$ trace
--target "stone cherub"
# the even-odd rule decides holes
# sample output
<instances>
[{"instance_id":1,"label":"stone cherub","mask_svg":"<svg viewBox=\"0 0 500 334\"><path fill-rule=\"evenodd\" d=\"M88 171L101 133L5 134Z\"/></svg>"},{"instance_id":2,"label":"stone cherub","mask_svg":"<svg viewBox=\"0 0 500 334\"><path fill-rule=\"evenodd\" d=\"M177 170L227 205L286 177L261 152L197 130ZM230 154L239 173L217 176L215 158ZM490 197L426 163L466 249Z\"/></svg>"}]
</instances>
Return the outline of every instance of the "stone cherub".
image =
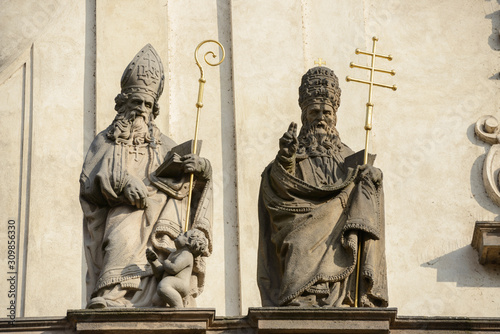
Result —
<instances>
[{"instance_id":1,"label":"stone cherub","mask_svg":"<svg viewBox=\"0 0 500 334\"><path fill-rule=\"evenodd\" d=\"M259 202L259 219L260 227L258 265L258 281L263 306L312 306L347 307L355 305L357 272L356 268L357 258L360 250L358 305L365 307L384 307L388 305L386 272L382 175L380 170L370 165L362 165L362 154L356 154L341 141L336 126L338 108L340 104L340 89L337 77L332 70L325 67L314 67L303 76L299 92L302 126L297 136L297 124L292 123L279 142L279 149L276 159L263 171Z\"/></svg>"},{"instance_id":2,"label":"stone cherub","mask_svg":"<svg viewBox=\"0 0 500 334\"><path fill-rule=\"evenodd\" d=\"M146 256L152 268L158 282L157 293L163 302L162 306L167 305L174 308L184 307L183 298L188 295L190 288L190 282L194 261L198 256L206 254L208 250L208 242L204 234L200 230L192 229L183 234L179 235L174 241L176 249L168 249L169 253L165 260L160 261L157 254L150 248L146 249Z\"/></svg>"}]
</instances>

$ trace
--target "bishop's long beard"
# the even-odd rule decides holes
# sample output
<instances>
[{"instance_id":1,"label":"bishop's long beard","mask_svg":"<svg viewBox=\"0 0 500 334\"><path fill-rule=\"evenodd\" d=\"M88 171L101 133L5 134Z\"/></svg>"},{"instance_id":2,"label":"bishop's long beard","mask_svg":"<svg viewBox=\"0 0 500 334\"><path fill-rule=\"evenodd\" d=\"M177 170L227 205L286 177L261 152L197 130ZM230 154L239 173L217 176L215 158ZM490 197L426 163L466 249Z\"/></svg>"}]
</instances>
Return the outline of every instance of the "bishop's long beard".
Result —
<instances>
[{"instance_id":1,"label":"bishop's long beard","mask_svg":"<svg viewBox=\"0 0 500 334\"><path fill-rule=\"evenodd\" d=\"M322 156L332 156L339 151L342 145L337 129L334 127L327 128L326 131L320 131L312 124L304 124L301 129L298 137L299 145L297 152L298 158L302 158Z\"/></svg>"},{"instance_id":2,"label":"bishop's long beard","mask_svg":"<svg viewBox=\"0 0 500 334\"><path fill-rule=\"evenodd\" d=\"M109 139L114 141L117 143L123 143L137 145L148 143L158 143L159 131L151 118L147 124L143 116L136 116L137 112L134 110L129 110L127 111L119 112L112 124L112 125L107 135Z\"/></svg>"}]
</instances>

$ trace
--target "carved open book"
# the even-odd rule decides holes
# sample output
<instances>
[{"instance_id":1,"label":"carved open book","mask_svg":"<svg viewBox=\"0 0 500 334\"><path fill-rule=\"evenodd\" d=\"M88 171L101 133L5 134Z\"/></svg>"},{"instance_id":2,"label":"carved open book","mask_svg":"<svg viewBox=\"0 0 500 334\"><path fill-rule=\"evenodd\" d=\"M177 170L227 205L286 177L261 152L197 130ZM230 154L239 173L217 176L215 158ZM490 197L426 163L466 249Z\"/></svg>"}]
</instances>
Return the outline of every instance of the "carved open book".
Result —
<instances>
[{"instance_id":1,"label":"carved open book","mask_svg":"<svg viewBox=\"0 0 500 334\"><path fill-rule=\"evenodd\" d=\"M361 150L345 158L344 166L349 167L355 168L359 165L363 165L364 155L364 150ZM367 164L369 165L373 165L374 161L375 161L376 155L368 153L368 160Z\"/></svg>"}]
</instances>

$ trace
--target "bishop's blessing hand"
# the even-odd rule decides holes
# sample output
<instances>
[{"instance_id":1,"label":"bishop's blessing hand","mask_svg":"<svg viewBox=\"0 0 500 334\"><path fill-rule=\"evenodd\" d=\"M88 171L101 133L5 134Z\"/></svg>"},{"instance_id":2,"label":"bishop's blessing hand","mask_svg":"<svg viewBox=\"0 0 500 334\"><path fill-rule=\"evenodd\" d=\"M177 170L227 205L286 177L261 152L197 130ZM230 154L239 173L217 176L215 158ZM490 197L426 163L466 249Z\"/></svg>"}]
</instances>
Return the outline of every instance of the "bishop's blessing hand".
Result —
<instances>
[{"instance_id":1,"label":"bishop's blessing hand","mask_svg":"<svg viewBox=\"0 0 500 334\"><path fill-rule=\"evenodd\" d=\"M280 139L279 144L280 149L278 154L283 157L290 158L294 156L298 148L297 129L297 125L295 122L291 122L288 129Z\"/></svg>"}]
</instances>

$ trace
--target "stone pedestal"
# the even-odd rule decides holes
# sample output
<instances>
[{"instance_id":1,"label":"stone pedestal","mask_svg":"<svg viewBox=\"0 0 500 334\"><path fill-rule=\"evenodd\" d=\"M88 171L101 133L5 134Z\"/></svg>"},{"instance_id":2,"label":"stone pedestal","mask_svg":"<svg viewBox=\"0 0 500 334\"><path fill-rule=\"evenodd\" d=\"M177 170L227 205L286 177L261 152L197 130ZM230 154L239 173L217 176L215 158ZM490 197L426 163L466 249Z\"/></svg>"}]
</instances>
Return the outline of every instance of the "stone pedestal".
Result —
<instances>
[{"instance_id":1,"label":"stone pedestal","mask_svg":"<svg viewBox=\"0 0 500 334\"><path fill-rule=\"evenodd\" d=\"M369 308L297 308L293 307L277 308L250 308L248 314L250 324L255 328L257 333L371 333L389 333L391 324L395 321L398 309L394 308L375 309Z\"/></svg>"},{"instance_id":2,"label":"stone pedestal","mask_svg":"<svg viewBox=\"0 0 500 334\"><path fill-rule=\"evenodd\" d=\"M213 321L215 316L215 309L154 309L148 308L142 309L118 308L116 309L90 310L69 310L67 314L68 321L76 332L83 333L166 333L205 333Z\"/></svg>"},{"instance_id":3,"label":"stone pedestal","mask_svg":"<svg viewBox=\"0 0 500 334\"><path fill-rule=\"evenodd\" d=\"M479 255L479 262L482 264L500 264L500 222L487 222L483 221L481 222L477 221L475 225L472 242L472 247L478 251Z\"/></svg>"}]
</instances>

